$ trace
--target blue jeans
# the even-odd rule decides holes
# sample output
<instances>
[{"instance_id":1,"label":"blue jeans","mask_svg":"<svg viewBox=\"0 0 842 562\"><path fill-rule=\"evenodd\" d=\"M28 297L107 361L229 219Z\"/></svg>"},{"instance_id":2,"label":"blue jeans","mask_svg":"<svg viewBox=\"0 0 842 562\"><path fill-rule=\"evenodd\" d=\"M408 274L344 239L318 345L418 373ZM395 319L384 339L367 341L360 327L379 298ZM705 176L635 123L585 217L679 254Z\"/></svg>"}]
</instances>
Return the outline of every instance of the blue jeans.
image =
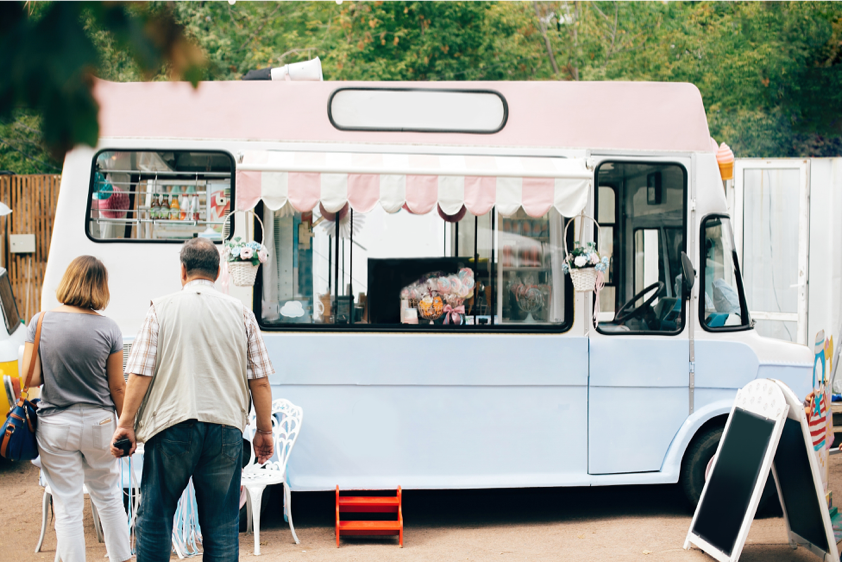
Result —
<instances>
[{"instance_id":1,"label":"blue jeans","mask_svg":"<svg viewBox=\"0 0 842 562\"><path fill-rule=\"evenodd\" d=\"M173 521L178 502L191 477L196 491L199 523L201 527L205 562L236 562L239 557L239 507L242 449L242 432L234 427L189 420L159 432L145 444L144 461L141 486L141 502L137 517L137 562L168 562L170 558Z\"/></svg>"}]
</instances>

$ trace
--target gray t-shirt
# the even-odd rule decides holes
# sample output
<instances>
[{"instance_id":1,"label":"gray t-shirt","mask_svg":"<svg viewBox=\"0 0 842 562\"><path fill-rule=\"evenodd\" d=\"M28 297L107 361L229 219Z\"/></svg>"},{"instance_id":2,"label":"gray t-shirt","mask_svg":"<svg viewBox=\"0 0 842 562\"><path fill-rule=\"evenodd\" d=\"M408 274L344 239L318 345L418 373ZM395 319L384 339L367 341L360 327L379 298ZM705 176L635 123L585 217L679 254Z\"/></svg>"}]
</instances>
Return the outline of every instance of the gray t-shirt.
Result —
<instances>
[{"instance_id":1,"label":"gray t-shirt","mask_svg":"<svg viewBox=\"0 0 842 562\"><path fill-rule=\"evenodd\" d=\"M38 416L49 416L74 405L83 404L109 409L115 408L109 389L105 364L110 355L123 349L122 333L114 321L101 315L63 312L47 312L43 321L39 350L41 362L43 386ZM29 323L26 341L33 344L36 330L38 314Z\"/></svg>"}]
</instances>

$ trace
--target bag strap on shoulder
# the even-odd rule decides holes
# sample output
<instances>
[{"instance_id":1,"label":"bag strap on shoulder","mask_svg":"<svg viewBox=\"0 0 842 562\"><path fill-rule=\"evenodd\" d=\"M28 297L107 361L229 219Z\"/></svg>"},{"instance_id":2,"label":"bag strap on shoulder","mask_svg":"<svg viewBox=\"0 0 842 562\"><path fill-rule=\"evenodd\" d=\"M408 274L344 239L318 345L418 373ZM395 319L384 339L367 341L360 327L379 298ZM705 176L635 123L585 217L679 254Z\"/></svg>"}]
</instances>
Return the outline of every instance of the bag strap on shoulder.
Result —
<instances>
[{"instance_id":1,"label":"bag strap on shoulder","mask_svg":"<svg viewBox=\"0 0 842 562\"><path fill-rule=\"evenodd\" d=\"M38 319L36 329L27 375L21 393L21 401L26 400L28 396L28 391L32 377L34 373L35 364L38 357L41 332L45 312L41 312Z\"/></svg>"}]
</instances>

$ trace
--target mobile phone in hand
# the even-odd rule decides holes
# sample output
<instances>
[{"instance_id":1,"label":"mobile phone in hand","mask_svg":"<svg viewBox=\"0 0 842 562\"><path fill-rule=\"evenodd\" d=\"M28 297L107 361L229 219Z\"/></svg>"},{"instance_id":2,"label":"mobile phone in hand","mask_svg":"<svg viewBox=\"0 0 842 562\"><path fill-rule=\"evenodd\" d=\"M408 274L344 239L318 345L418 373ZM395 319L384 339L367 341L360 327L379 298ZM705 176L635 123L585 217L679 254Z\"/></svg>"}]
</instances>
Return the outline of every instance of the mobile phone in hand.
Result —
<instances>
[{"instance_id":1,"label":"mobile phone in hand","mask_svg":"<svg viewBox=\"0 0 842 562\"><path fill-rule=\"evenodd\" d=\"M131 441L127 438L121 438L113 443L114 447L122 451L121 457L128 455L131 449L132 445Z\"/></svg>"}]
</instances>

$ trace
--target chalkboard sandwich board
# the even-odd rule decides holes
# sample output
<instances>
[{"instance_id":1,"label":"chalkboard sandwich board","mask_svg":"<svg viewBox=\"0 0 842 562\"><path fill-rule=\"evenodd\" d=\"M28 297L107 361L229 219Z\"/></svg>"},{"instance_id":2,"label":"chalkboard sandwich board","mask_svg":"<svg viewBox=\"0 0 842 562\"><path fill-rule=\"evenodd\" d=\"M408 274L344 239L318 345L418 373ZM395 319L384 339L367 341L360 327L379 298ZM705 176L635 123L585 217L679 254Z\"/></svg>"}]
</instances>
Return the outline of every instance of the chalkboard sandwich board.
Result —
<instances>
[{"instance_id":1,"label":"chalkboard sandwich board","mask_svg":"<svg viewBox=\"0 0 842 562\"><path fill-rule=\"evenodd\" d=\"M788 538L792 546L803 546L824 560L836 562L839 557L818 464L810 434L808 421L801 403L793 392L783 382L775 381L780 387L789 409L775 455L772 469L787 526Z\"/></svg>"},{"instance_id":2,"label":"chalkboard sandwich board","mask_svg":"<svg viewBox=\"0 0 842 562\"><path fill-rule=\"evenodd\" d=\"M759 379L749 383L738 392L725 428L684 545L685 550L693 544L720 562L738 561L772 464L775 452L790 408L779 385L769 379Z\"/></svg>"}]
</instances>

